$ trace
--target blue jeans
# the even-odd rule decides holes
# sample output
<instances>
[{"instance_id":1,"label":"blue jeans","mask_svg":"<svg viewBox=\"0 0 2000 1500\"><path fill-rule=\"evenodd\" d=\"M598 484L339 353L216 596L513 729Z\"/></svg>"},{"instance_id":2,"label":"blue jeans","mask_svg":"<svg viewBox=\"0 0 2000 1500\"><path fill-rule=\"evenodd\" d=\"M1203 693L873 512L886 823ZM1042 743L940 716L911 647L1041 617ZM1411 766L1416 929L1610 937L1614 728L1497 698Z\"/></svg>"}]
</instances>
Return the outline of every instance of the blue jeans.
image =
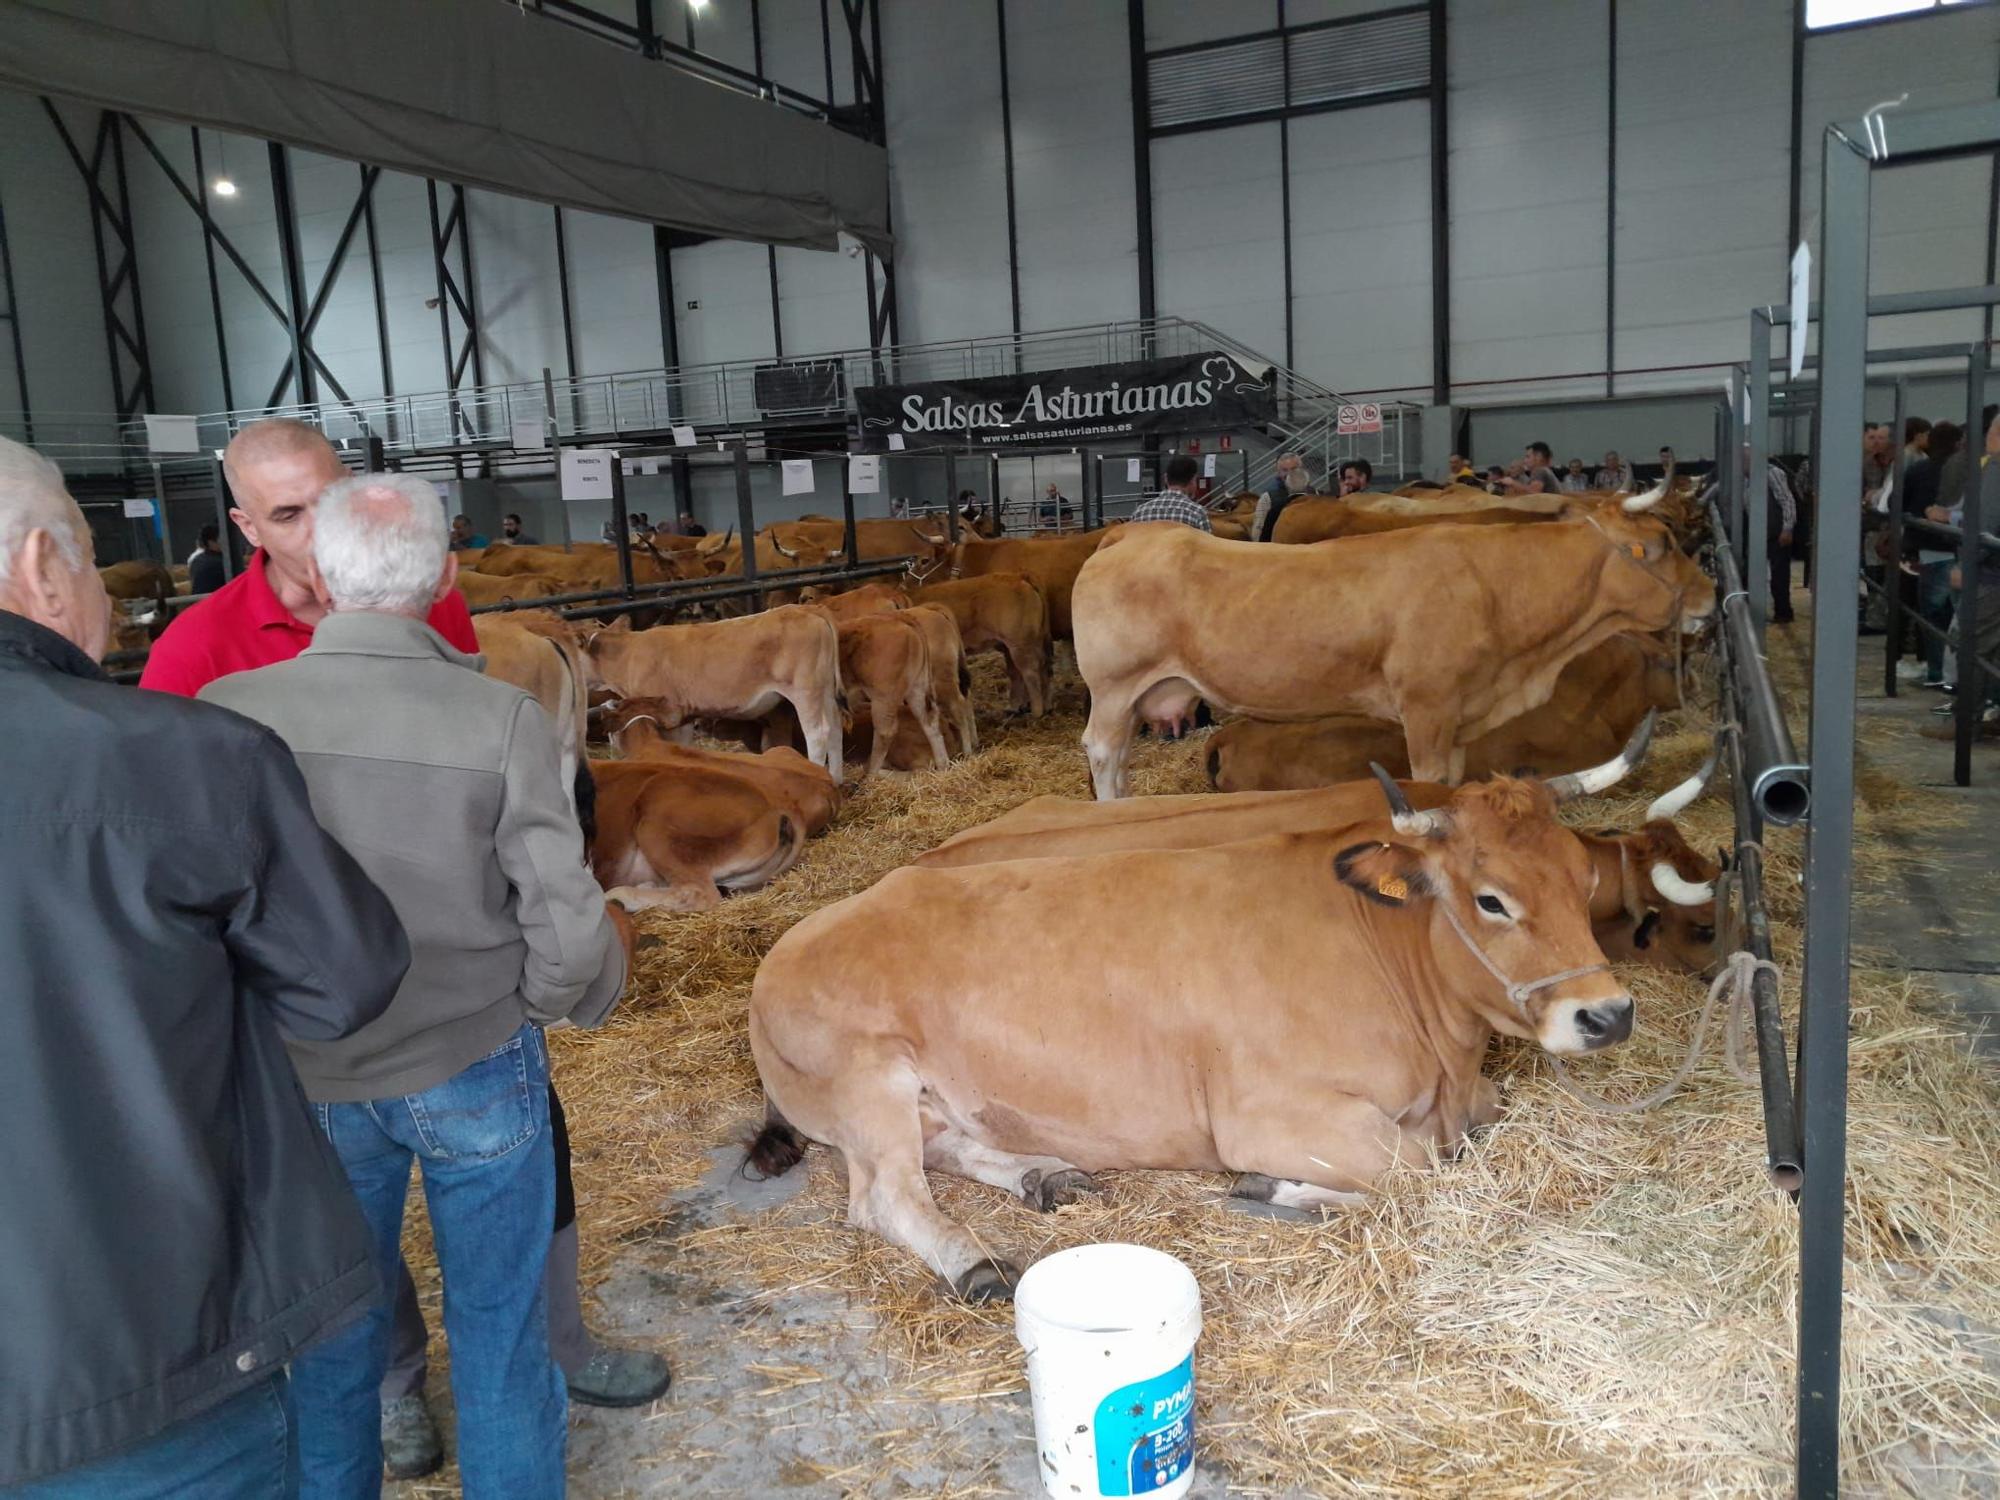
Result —
<instances>
[{"instance_id":1,"label":"blue jeans","mask_svg":"<svg viewBox=\"0 0 2000 1500\"><path fill-rule=\"evenodd\" d=\"M411 1159L418 1162L444 1286L444 1322L450 1349L460 1471L466 1500L555 1500L563 1495L568 1395L549 1349L543 1280L554 1207L554 1164L547 1109L548 1059L541 1031L529 1024L498 1050L428 1091L399 1098L315 1106L370 1225L382 1286L394 1286ZM379 1496L382 1480L379 1389L389 1359L391 1311L380 1298L363 1317L297 1358L292 1369L302 1460L302 1494L310 1500L345 1500Z\"/></svg>"},{"instance_id":2,"label":"blue jeans","mask_svg":"<svg viewBox=\"0 0 2000 1500\"><path fill-rule=\"evenodd\" d=\"M175 1425L134 1448L7 1492L9 1500L289 1500L299 1494L299 1460L288 1381L281 1372L218 1406Z\"/></svg>"},{"instance_id":3,"label":"blue jeans","mask_svg":"<svg viewBox=\"0 0 2000 1500\"><path fill-rule=\"evenodd\" d=\"M1918 605L1920 617L1942 630L1950 624L1954 612L1955 596L1948 580L1954 563L1950 560L1921 562L1919 570ZM1922 652L1930 679L1942 679L1945 644L1927 632L1922 632Z\"/></svg>"}]
</instances>

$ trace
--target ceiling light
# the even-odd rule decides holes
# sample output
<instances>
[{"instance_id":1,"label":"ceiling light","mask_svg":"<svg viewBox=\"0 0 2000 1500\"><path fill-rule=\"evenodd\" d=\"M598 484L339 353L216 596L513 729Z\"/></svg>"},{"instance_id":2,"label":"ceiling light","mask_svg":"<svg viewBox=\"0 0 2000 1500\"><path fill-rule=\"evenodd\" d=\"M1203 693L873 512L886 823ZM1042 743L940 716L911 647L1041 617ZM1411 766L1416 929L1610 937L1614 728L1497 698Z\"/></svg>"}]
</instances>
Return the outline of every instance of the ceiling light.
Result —
<instances>
[{"instance_id":1,"label":"ceiling light","mask_svg":"<svg viewBox=\"0 0 2000 1500\"><path fill-rule=\"evenodd\" d=\"M709 4L709 0L688 0L688 4L690 11L698 14L705 10Z\"/></svg>"},{"instance_id":2,"label":"ceiling light","mask_svg":"<svg viewBox=\"0 0 2000 1500\"><path fill-rule=\"evenodd\" d=\"M232 179L225 177L217 177L211 184L212 191L219 197L232 197L236 195L238 190Z\"/></svg>"}]
</instances>

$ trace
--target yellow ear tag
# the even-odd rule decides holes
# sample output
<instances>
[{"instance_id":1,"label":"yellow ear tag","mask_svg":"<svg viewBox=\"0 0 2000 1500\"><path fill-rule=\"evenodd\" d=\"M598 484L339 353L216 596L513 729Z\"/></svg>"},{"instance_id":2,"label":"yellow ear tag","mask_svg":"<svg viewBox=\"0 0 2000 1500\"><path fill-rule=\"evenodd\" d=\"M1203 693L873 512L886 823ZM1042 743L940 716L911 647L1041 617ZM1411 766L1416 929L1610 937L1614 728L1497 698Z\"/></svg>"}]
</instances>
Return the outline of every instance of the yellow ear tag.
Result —
<instances>
[{"instance_id":1,"label":"yellow ear tag","mask_svg":"<svg viewBox=\"0 0 2000 1500\"><path fill-rule=\"evenodd\" d=\"M1408 893L1408 885L1402 877L1394 875L1378 876L1377 893L1396 901L1407 899Z\"/></svg>"},{"instance_id":2,"label":"yellow ear tag","mask_svg":"<svg viewBox=\"0 0 2000 1500\"><path fill-rule=\"evenodd\" d=\"M1636 560L1643 560L1645 555L1645 550L1642 544L1632 543L1627 545L1631 556Z\"/></svg>"}]
</instances>

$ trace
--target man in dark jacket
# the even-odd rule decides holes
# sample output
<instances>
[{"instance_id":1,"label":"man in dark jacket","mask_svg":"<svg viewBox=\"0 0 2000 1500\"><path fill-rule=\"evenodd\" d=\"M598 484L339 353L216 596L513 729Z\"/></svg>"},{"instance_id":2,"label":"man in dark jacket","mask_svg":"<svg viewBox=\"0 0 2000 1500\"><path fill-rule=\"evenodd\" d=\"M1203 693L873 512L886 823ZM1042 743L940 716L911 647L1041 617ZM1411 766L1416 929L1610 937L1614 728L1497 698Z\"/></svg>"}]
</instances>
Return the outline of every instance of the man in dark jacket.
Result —
<instances>
[{"instance_id":1,"label":"man in dark jacket","mask_svg":"<svg viewBox=\"0 0 2000 1500\"><path fill-rule=\"evenodd\" d=\"M297 1484L285 1363L379 1297L368 1234L337 1157L316 1128L280 1035L323 1044L352 1034L388 1008L410 960L405 935L386 899L315 821L299 771L276 735L224 710L110 684L97 669L109 623L86 524L53 465L0 438L0 733L9 745L9 774L0 780L0 992L9 1038L0 1055L0 1470L11 1496L282 1496Z\"/></svg>"}]
</instances>

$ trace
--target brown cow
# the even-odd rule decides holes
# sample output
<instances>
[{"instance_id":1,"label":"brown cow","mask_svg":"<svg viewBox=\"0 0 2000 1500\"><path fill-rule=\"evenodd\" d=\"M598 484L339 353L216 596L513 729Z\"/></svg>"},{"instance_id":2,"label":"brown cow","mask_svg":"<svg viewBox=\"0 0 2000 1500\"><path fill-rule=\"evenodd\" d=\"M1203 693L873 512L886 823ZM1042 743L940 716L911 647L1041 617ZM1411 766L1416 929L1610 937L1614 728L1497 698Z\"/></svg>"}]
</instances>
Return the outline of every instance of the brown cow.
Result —
<instances>
[{"instance_id":1,"label":"brown cow","mask_svg":"<svg viewBox=\"0 0 2000 1500\"><path fill-rule=\"evenodd\" d=\"M621 587L622 578L616 549L608 543L574 543L568 550L558 545L492 545L479 555L474 571L490 577L510 577L522 574L538 574L555 580L564 592L586 592ZM671 559L637 545L631 551L635 584L655 584L674 581L682 575Z\"/></svg>"},{"instance_id":2,"label":"brown cow","mask_svg":"<svg viewBox=\"0 0 2000 1500\"><path fill-rule=\"evenodd\" d=\"M490 575L471 569L460 569L456 575L456 585L470 607L477 607L529 599L547 598L571 591L559 580L545 574L521 573L505 576Z\"/></svg>"},{"instance_id":3,"label":"brown cow","mask_svg":"<svg viewBox=\"0 0 2000 1500\"><path fill-rule=\"evenodd\" d=\"M1109 533L1103 529L1048 537L1006 538L997 540L967 539L950 548L934 537L933 569L918 578L924 584L1010 571L1025 576L1041 593L1046 602L1051 635L1055 639L1072 639L1071 594L1082 567Z\"/></svg>"},{"instance_id":4,"label":"brown cow","mask_svg":"<svg viewBox=\"0 0 2000 1500\"><path fill-rule=\"evenodd\" d=\"M789 747L776 747L757 753L718 751L674 742L660 726L659 704L650 699L625 700L607 716L608 739L624 759L666 763L707 765L749 778L775 805L799 822L809 838L826 830L841 802L841 792L827 772Z\"/></svg>"},{"instance_id":5,"label":"brown cow","mask_svg":"<svg viewBox=\"0 0 2000 1500\"><path fill-rule=\"evenodd\" d=\"M573 639L557 618L538 611L514 616L497 614L474 617L473 624L488 675L512 684L534 697L547 715L555 736L563 784L574 800L574 774L586 754L588 727L587 670Z\"/></svg>"},{"instance_id":6,"label":"brown cow","mask_svg":"<svg viewBox=\"0 0 2000 1500\"><path fill-rule=\"evenodd\" d=\"M1237 1172L1236 1194L1303 1209L1352 1203L1394 1165L1421 1166L1498 1112L1497 1090L1479 1072L1493 1031L1534 1041L1553 1054L1598 1050L1630 1035L1634 1004L1593 941L1587 912L1594 867L1541 783L1503 780L1458 788L1443 807L1417 813L1389 783L1389 807L1341 830L1292 833L1196 850L1144 851L946 869L907 868L791 927L762 962L749 1007L749 1037L769 1108L749 1162L767 1174L796 1164L809 1137L840 1149L848 1172L850 1221L914 1251L964 1298L1006 1297L1017 1274L936 1209L923 1175L927 1167L975 1178L1046 1210L1097 1187L1089 1171L1142 1168ZM1055 961L1020 963L1023 933ZM1229 891L1258 893L1241 907L1214 899Z\"/></svg>"},{"instance_id":7,"label":"brown cow","mask_svg":"<svg viewBox=\"0 0 2000 1500\"><path fill-rule=\"evenodd\" d=\"M1322 497L1300 497L1283 510L1273 528L1272 540L1279 543L1302 544L1444 524L1469 525L1527 524L1555 519L1556 513L1500 506L1460 510L1377 510L1347 500Z\"/></svg>"},{"instance_id":8,"label":"brown cow","mask_svg":"<svg viewBox=\"0 0 2000 1500\"><path fill-rule=\"evenodd\" d=\"M895 738L900 718L906 709L923 732L937 768L945 768L950 758L941 734L932 680L932 667L924 629L906 617L906 610L884 614L869 614L837 622L841 679L858 714L857 696L865 696L873 732L873 742L863 775L881 772Z\"/></svg>"},{"instance_id":9,"label":"brown cow","mask_svg":"<svg viewBox=\"0 0 2000 1500\"><path fill-rule=\"evenodd\" d=\"M840 782L844 773L839 700L841 648L833 622L816 609L784 606L739 619L631 630L622 621L586 637L584 648L595 686L615 688L621 696L660 699L667 712L661 723L667 731L697 717L760 719L784 700L795 711L811 758Z\"/></svg>"},{"instance_id":10,"label":"brown cow","mask_svg":"<svg viewBox=\"0 0 2000 1500\"><path fill-rule=\"evenodd\" d=\"M1220 710L1271 720L1299 720L1347 710L1402 723L1414 776L1425 780L1461 781L1466 743L1547 700L1566 662L1614 633L1689 628L1714 610L1714 587L1656 520L1617 511L1581 519L1508 527L1425 527L1303 548L1224 542L1182 525L1154 524L1122 527L1081 570L1075 593L1078 664L1092 698L1084 740L1098 797L1126 796L1128 751L1138 722L1175 718L1199 697Z\"/></svg>"},{"instance_id":11,"label":"brown cow","mask_svg":"<svg viewBox=\"0 0 2000 1500\"><path fill-rule=\"evenodd\" d=\"M732 771L697 765L642 762L594 762L596 832L591 849L593 872L609 898L632 910L699 911L719 905L724 891L754 889L784 873L796 862L806 838L802 825L776 807L752 781Z\"/></svg>"},{"instance_id":12,"label":"brown cow","mask_svg":"<svg viewBox=\"0 0 2000 1500\"><path fill-rule=\"evenodd\" d=\"M997 572L970 578L927 584L914 591L915 602L943 606L953 614L967 655L990 649L1000 652L1008 672L1013 711L1044 715L1050 686L1052 642L1047 603L1032 581L1018 573Z\"/></svg>"},{"instance_id":13,"label":"brown cow","mask_svg":"<svg viewBox=\"0 0 2000 1500\"><path fill-rule=\"evenodd\" d=\"M923 603L903 611L899 617L917 626L923 634L931 667L932 698L944 726L955 731L959 754L969 754L978 749L977 720L970 699L970 679L966 664L966 650L952 610L940 604Z\"/></svg>"},{"instance_id":14,"label":"brown cow","mask_svg":"<svg viewBox=\"0 0 2000 1500\"><path fill-rule=\"evenodd\" d=\"M108 598L119 602L145 600L164 601L177 595L172 574L166 566L150 560L131 560L101 566L98 570Z\"/></svg>"},{"instance_id":15,"label":"brown cow","mask_svg":"<svg viewBox=\"0 0 2000 1500\"><path fill-rule=\"evenodd\" d=\"M911 602L909 594L898 586L877 581L838 592L828 587L815 587L802 590L802 602L813 604L824 610L837 621L856 618L867 614L890 613L907 608Z\"/></svg>"},{"instance_id":16,"label":"brown cow","mask_svg":"<svg viewBox=\"0 0 2000 1500\"><path fill-rule=\"evenodd\" d=\"M1305 791L1170 795L1099 803L1054 796L1038 797L986 824L962 832L914 861L922 867L953 868L996 861L1078 856L1146 849L1198 848L1285 832L1336 829L1370 815L1381 793L1376 781L1365 779ZM1705 970L1714 960L1714 884L1720 868L1688 845L1671 819L1701 792L1713 770L1713 762L1651 804L1639 829L1579 835L1598 872L1589 911L1601 941L1619 946L1619 956L1670 968ZM1635 758L1636 740L1612 760L1551 785L1601 790ZM1436 783L1403 782L1402 791L1418 810L1445 805L1452 792Z\"/></svg>"},{"instance_id":17,"label":"brown cow","mask_svg":"<svg viewBox=\"0 0 2000 1500\"><path fill-rule=\"evenodd\" d=\"M1675 707L1679 701L1674 661L1665 651L1634 636L1620 635L1598 645L1565 665L1548 701L1465 746L1465 775L1474 779L1493 774L1561 774L1600 762L1615 754L1650 709ZM1240 720L1221 727L1208 739L1206 759L1209 784L1223 792L1270 791L1326 786L1365 778L1375 762L1401 777L1409 774L1406 744L1399 725L1352 714L1288 723Z\"/></svg>"}]
</instances>

